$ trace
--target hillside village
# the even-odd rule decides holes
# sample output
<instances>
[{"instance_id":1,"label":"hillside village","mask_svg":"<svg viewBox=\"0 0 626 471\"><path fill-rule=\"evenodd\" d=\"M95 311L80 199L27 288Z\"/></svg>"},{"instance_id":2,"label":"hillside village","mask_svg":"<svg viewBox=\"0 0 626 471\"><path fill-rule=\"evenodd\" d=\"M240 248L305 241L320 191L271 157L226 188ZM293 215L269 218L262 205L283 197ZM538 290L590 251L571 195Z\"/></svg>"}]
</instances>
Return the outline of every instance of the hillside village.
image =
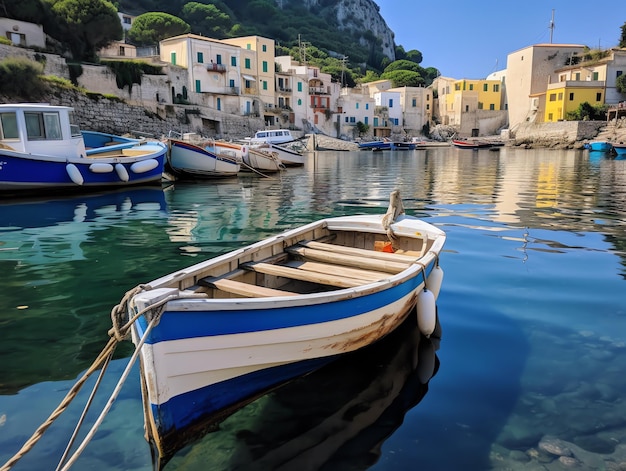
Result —
<instances>
[{"instance_id":1,"label":"hillside village","mask_svg":"<svg viewBox=\"0 0 626 471\"><path fill-rule=\"evenodd\" d=\"M345 87L315 66L294 61L290 56L276 56L274 39L255 36L219 40L193 34L186 34L162 40L156 50L143 50L123 42L114 43L99 54L103 60L144 60L161 67L162 74L143 77L140 84L120 90L109 69L102 65L82 65L83 72L77 79L79 85L92 92L116 95L132 105L141 106L164 118L174 108L183 109L187 120L180 130L217 138L241 138L242 127L230 128L234 116L259 128L288 128L304 134L315 133L350 141L377 138L406 139L430 134L436 139L494 136L526 142L537 140L536 135L553 136L552 144L573 147L595 136L602 126L613 124L611 131L614 139L626 140L626 96L619 91L616 81L626 70L626 49L614 48L592 56L584 45L568 44L536 44L510 53L507 58L507 68L479 81L439 76L429 87L394 87L388 79L365 83L353 88ZM12 19L0 18L0 31L15 43L5 55L32 54L31 49L42 50L45 45L45 34L41 26ZM565 121L568 112L574 111L584 102L593 106L605 104L614 110L609 123L599 122L582 128ZM47 57L44 73L69 78L69 72L61 58ZM120 22L126 30L132 25L133 17L119 12Z\"/></svg>"}]
</instances>

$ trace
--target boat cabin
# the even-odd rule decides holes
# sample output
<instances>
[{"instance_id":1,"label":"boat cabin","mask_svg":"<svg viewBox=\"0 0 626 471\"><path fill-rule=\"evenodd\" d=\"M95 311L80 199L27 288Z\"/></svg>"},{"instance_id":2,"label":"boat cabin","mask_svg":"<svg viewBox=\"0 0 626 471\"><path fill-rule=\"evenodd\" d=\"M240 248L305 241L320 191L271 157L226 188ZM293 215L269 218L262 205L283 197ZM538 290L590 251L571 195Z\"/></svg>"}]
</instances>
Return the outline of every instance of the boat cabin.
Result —
<instances>
[{"instance_id":1,"label":"boat cabin","mask_svg":"<svg viewBox=\"0 0 626 471\"><path fill-rule=\"evenodd\" d=\"M86 153L83 137L73 113L73 108L62 106L54 106L46 104L0 104L0 147L18 152L32 154L65 157L84 157Z\"/></svg>"},{"instance_id":2,"label":"boat cabin","mask_svg":"<svg viewBox=\"0 0 626 471\"><path fill-rule=\"evenodd\" d=\"M271 130L257 131L251 140L251 144L272 143L277 144L289 142L295 140L290 130L286 129L279 129L277 130Z\"/></svg>"}]
</instances>

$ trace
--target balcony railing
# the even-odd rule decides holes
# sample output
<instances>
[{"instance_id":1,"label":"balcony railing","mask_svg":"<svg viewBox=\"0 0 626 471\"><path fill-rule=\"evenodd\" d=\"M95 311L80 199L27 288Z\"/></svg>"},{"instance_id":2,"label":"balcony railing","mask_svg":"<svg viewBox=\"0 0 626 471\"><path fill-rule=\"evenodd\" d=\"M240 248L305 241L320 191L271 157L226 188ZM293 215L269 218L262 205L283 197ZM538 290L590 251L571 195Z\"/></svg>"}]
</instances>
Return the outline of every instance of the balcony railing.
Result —
<instances>
[{"instance_id":1,"label":"balcony railing","mask_svg":"<svg viewBox=\"0 0 626 471\"><path fill-rule=\"evenodd\" d=\"M211 71L223 73L226 72L226 66L222 64L210 63L205 65L207 66L206 67L207 71L211 72Z\"/></svg>"}]
</instances>

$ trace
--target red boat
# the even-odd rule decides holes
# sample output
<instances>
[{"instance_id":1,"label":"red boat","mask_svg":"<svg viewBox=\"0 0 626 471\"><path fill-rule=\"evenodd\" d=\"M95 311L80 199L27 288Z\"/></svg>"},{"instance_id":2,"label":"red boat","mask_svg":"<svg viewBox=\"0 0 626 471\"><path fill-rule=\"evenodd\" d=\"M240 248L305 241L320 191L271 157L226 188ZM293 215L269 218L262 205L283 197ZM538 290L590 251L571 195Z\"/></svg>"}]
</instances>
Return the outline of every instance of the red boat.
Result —
<instances>
[{"instance_id":1,"label":"red boat","mask_svg":"<svg viewBox=\"0 0 626 471\"><path fill-rule=\"evenodd\" d=\"M452 140L453 145L459 148L469 149L473 149L486 148L493 147L499 145L488 141L474 140Z\"/></svg>"}]
</instances>

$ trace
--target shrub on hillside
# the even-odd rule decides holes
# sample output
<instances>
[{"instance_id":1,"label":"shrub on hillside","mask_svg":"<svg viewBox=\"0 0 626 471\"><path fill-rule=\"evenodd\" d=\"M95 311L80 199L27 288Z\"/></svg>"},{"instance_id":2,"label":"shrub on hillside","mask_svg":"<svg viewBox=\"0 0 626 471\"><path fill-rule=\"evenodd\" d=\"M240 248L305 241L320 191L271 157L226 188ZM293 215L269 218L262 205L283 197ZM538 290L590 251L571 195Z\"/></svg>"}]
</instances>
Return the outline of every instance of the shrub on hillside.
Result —
<instances>
[{"instance_id":1,"label":"shrub on hillside","mask_svg":"<svg viewBox=\"0 0 626 471\"><path fill-rule=\"evenodd\" d=\"M42 96L46 92L48 87L42 79L43 69L43 65L37 62L25 58L17 57L0 60L0 95L8 97L19 97L25 99L36 99Z\"/></svg>"}]
</instances>

